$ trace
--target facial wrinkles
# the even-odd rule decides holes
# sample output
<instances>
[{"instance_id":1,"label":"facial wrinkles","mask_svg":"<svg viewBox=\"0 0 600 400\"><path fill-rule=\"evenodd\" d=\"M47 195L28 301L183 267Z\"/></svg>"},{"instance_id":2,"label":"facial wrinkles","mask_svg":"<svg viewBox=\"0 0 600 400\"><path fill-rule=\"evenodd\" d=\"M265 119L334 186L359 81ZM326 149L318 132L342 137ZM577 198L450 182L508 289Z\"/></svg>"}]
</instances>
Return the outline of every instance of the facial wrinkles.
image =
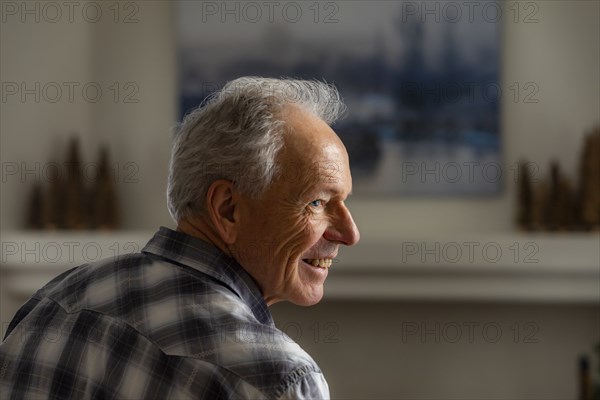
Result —
<instances>
[{"instance_id":1,"label":"facial wrinkles","mask_svg":"<svg viewBox=\"0 0 600 400\"><path fill-rule=\"evenodd\" d=\"M311 239L311 232L306 231L311 229L308 215L305 212L305 208L294 202L296 204L289 204L284 208L288 210L286 214L284 229L281 234L287 239L281 242L279 247L275 249L276 254L283 254L286 258L282 286L291 285L297 275L297 264L300 260L301 255L310 244L307 240Z\"/></svg>"},{"instance_id":2,"label":"facial wrinkles","mask_svg":"<svg viewBox=\"0 0 600 400\"><path fill-rule=\"evenodd\" d=\"M304 172L300 177L301 179L288 190L282 192L293 193L291 198L285 200L283 209L288 210L288 215L298 215L302 227L294 226L294 231L306 237L313 236L314 230L325 224L329 223L327 207L320 206L314 209L307 203L316 200L333 201L326 192L327 187L335 187L344 181L342 175L344 170L341 166L344 162L340 156L340 150L339 145L331 143L313 152L321 160L311 164L304 162ZM292 185L291 180L285 184ZM345 189L337 187L337 191ZM304 248L302 252L308 250ZM333 251L326 254L330 255ZM311 247L315 246L314 242Z\"/></svg>"},{"instance_id":3,"label":"facial wrinkles","mask_svg":"<svg viewBox=\"0 0 600 400\"><path fill-rule=\"evenodd\" d=\"M279 160L282 174L268 191L266 204L270 204L264 213L265 226L271 227L271 261L280 273L264 276L269 284L265 285L270 298L280 300L314 292L318 288L312 284L319 284L301 265L301 257L325 257L333 255L337 249L337 244L331 244L322 236L330 222L330 214L335 209L321 206L313 208L308 204L314 200L332 201L327 189L333 189L335 197L343 196L347 189L344 185L349 178L346 172L347 159L342 144L331 130L331 135L322 131L329 128L310 118L300 121L289 122L293 127L286 138L285 145ZM332 203L335 208L339 205Z\"/></svg>"},{"instance_id":4,"label":"facial wrinkles","mask_svg":"<svg viewBox=\"0 0 600 400\"><path fill-rule=\"evenodd\" d=\"M279 182L270 188L263 199L249 205L249 209L261 209L260 215L257 220L262 222L267 229L263 238L267 251L266 258L270 260L270 265L265 269L260 260L254 260L257 270L269 271L269 267L275 268L279 273L272 273L262 274L263 284L266 296L275 296L284 289L284 281L283 276L288 274L289 259L293 256L301 253L302 241L302 232L304 225L304 220L297 204L282 196L287 188ZM249 233L253 240L258 240L255 234Z\"/></svg>"},{"instance_id":5,"label":"facial wrinkles","mask_svg":"<svg viewBox=\"0 0 600 400\"><path fill-rule=\"evenodd\" d=\"M277 292L269 295L276 296L285 292L286 288L293 287L297 279L302 280L299 274L299 265L302 255L312 247L318 239L314 234L314 226L317 215L310 210L307 199L310 198L308 192L313 190L315 181L310 182L310 174L302 175L302 179L296 183L283 176L279 182L273 187L269 197L275 197L273 210L276 210L276 214L270 214L270 218L278 224L279 228L276 234L278 238L286 238L282 240L272 240L275 247L271 249L281 263L282 273L275 276L277 280L271 287ZM281 197L280 193L287 193L287 197Z\"/></svg>"},{"instance_id":6,"label":"facial wrinkles","mask_svg":"<svg viewBox=\"0 0 600 400\"><path fill-rule=\"evenodd\" d=\"M295 287L296 290L303 291L306 289L306 285L311 285L312 281L305 281L305 276L301 266L302 258L305 254L310 254L312 258L321 258L316 254L324 254L323 251L317 248L320 237L316 234L315 229L319 229L317 226L321 223L314 218L322 218L322 215L313 215L304 208L297 220L298 222L289 232L290 237L289 244L289 251L287 255L286 267L282 282L283 288L288 287ZM300 286L294 285L299 282ZM328 255L333 254L330 251Z\"/></svg>"}]
</instances>

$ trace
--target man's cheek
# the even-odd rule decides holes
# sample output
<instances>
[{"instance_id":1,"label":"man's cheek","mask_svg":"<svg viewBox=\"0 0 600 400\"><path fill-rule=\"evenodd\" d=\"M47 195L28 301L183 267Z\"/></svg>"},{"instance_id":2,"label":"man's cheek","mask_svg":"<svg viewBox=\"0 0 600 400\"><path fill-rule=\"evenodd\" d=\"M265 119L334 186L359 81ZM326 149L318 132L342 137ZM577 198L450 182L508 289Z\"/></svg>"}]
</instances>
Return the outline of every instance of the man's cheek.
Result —
<instances>
[{"instance_id":1,"label":"man's cheek","mask_svg":"<svg viewBox=\"0 0 600 400\"><path fill-rule=\"evenodd\" d=\"M283 236L285 237L284 250L289 256L291 258L299 258L307 249L310 246L313 229L309 223L305 219L301 218L296 220L294 223L290 224L290 228L286 230Z\"/></svg>"},{"instance_id":2,"label":"man's cheek","mask_svg":"<svg viewBox=\"0 0 600 400\"><path fill-rule=\"evenodd\" d=\"M317 239L321 237L323 233L326 229L328 224L328 220L326 216L322 214L317 214L311 216L304 221L303 229L303 233L305 237L309 237L313 239Z\"/></svg>"},{"instance_id":3,"label":"man's cheek","mask_svg":"<svg viewBox=\"0 0 600 400\"><path fill-rule=\"evenodd\" d=\"M326 225L322 217L318 215L311 215L304 218L300 226L301 228L299 231L299 238L306 246L307 242L311 247L319 239L322 234Z\"/></svg>"}]
</instances>

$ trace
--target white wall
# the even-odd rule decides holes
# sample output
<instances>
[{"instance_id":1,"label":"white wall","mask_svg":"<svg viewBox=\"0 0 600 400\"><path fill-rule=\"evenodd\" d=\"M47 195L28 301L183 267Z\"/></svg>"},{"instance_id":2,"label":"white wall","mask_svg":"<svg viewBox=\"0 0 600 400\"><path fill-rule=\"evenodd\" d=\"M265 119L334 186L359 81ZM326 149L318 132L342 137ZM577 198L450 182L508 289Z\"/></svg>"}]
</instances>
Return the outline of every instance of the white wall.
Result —
<instances>
[{"instance_id":1,"label":"white wall","mask_svg":"<svg viewBox=\"0 0 600 400\"><path fill-rule=\"evenodd\" d=\"M92 43L93 53L93 76L100 82L110 83L118 81L122 96L118 101L103 102L93 115L92 134L99 137L104 136L113 144L113 156L123 164L122 173L134 172L125 164L132 161L137 166L135 176L139 182L121 182L124 216L123 223L125 228L155 229L159 225L171 224L171 219L166 208L166 189L168 162L170 157L171 129L176 119L177 100L176 95L176 46L173 25L173 7L168 2L139 2L140 8L136 15L139 22L114 24L109 18L96 25ZM139 103L126 103L128 94ZM122 18L133 10L123 10ZM140 90L134 94L133 90Z\"/></svg>"},{"instance_id":2,"label":"white wall","mask_svg":"<svg viewBox=\"0 0 600 400\"><path fill-rule=\"evenodd\" d=\"M333 399L495 399L537 399L552 400L575 399L577 395L577 364L579 355L592 353L592 344L597 343L599 335L597 306L497 304L382 302L324 302L309 308L300 308L287 304L278 304L272 307L277 325L311 354L320 365L328 381Z\"/></svg>"},{"instance_id":3,"label":"white wall","mask_svg":"<svg viewBox=\"0 0 600 400\"><path fill-rule=\"evenodd\" d=\"M36 103L34 95L28 95L22 102L20 94L10 95L1 104L0 119L3 171L0 216L2 230L21 229L24 223L28 194L35 179L45 180L48 162L64 163L67 140L74 133L79 134L84 165L97 162L98 145L109 145L123 212L123 229L151 229L171 222L166 208L165 190L170 144L170 129L176 120L176 78L172 3L158 2L138 2L139 8L134 14L137 22L123 23L133 10L121 5L118 23L114 23L114 3L82 2L74 10L71 24L66 7L57 23L47 21L54 18L53 10L44 11L43 2L31 2L28 7L39 7L39 22L35 22L35 15L24 15L25 22L17 15L3 15L1 42L1 79L3 84L25 82L28 88L34 88L35 82L40 82L40 102ZM102 15L97 22L87 22L83 16L84 4L100 5ZM62 96L55 104L46 100L55 98L55 92L44 93L44 86L50 88L54 83L63 88ZM68 96L68 81L75 85L73 100ZM88 9L88 20L95 20L92 7ZM100 87L102 94L96 97L93 87ZM90 88L87 95L81 92L85 84ZM11 168L16 162L18 169L13 176ZM37 173L22 174L37 167Z\"/></svg>"},{"instance_id":4,"label":"white wall","mask_svg":"<svg viewBox=\"0 0 600 400\"><path fill-rule=\"evenodd\" d=\"M27 95L23 102L20 94L10 95L4 90L8 85L26 83L28 90L33 88L37 81L41 86L59 84L66 82L84 83L93 81L91 61L93 50L91 46L93 25L78 20L72 24L21 23L18 17L14 23L3 12L3 21L0 26L0 76L3 100L0 104L0 122L2 173L0 200L1 206L0 219L3 230L22 227L27 196L31 185L22 183L21 174L25 169L41 171L44 163L62 160L66 136L73 132L88 133L91 127L93 111L89 104L82 101L52 103L41 100L37 103L34 95ZM9 173L14 163L19 164L15 176ZM31 184L36 178L36 173L24 177ZM54 98L55 92L48 91L49 98Z\"/></svg>"}]
</instances>

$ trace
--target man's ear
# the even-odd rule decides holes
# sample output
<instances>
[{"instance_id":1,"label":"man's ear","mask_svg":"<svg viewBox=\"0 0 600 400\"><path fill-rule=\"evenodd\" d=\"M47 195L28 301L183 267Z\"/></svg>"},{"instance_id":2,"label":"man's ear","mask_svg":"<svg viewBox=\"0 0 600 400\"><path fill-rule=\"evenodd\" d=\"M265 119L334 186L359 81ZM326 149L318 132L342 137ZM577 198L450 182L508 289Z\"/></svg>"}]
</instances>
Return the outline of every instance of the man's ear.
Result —
<instances>
[{"instance_id":1,"label":"man's ear","mask_svg":"<svg viewBox=\"0 0 600 400\"><path fill-rule=\"evenodd\" d=\"M221 238L227 244L232 244L236 241L238 225L239 221L235 221L236 209L239 205L237 202L239 197L237 196L232 181L221 179L213 182L208 189L206 199L206 206L210 219Z\"/></svg>"}]
</instances>

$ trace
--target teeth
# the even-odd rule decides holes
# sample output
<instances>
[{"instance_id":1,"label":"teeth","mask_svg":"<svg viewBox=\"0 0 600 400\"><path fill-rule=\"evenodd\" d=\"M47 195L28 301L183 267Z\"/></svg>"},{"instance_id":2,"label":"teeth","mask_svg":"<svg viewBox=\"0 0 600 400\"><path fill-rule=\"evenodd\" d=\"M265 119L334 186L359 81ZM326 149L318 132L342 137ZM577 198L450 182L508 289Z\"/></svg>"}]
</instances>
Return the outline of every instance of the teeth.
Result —
<instances>
[{"instance_id":1,"label":"teeth","mask_svg":"<svg viewBox=\"0 0 600 400\"><path fill-rule=\"evenodd\" d=\"M307 262L315 267L326 268L330 268L332 264L333 260L331 259L309 259Z\"/></svg>"}]
</instances>

